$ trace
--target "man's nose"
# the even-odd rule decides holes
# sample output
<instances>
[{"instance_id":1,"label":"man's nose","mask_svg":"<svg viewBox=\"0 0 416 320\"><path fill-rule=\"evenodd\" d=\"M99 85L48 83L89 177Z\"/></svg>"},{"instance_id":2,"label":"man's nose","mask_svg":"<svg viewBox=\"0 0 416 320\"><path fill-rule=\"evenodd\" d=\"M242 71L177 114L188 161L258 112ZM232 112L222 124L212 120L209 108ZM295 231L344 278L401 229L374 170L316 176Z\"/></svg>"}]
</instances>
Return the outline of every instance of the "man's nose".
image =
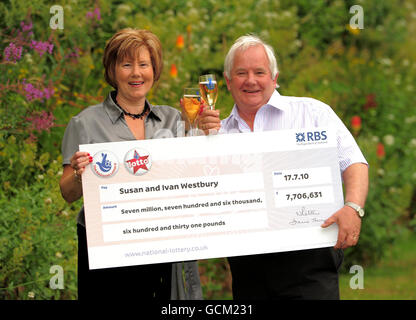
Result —
<instances>
[{"instance_id":1,"label":"man's nose","mask_svg":"<svg viewBox=\"0 0 416 320\"><path fill-rule=\"evenodd\" d=\"M256 81L254 72L248 72L246 82L249 84L255 84Z\"/></svg>"}]
</instances>

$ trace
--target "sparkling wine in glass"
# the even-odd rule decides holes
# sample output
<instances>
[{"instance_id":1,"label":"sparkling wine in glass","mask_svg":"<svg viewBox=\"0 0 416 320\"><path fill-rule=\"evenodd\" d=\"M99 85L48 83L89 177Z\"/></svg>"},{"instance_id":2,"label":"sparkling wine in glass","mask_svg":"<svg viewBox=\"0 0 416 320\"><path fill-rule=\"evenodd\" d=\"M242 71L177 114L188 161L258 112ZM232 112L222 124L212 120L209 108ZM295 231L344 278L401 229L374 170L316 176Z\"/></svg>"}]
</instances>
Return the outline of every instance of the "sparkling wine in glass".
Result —
<instances>
[{"instance_id":1,"label":"sparkling wine in glass","mask_svg":"<svg viewBox=\"0 0 416 320\"><path fill-rule=\"evenodd\" d=\"M204 100L209 106L212 111L215 107L215 105L217 98L218 92L218 88L216 78L214 74L209 74L205 75L201 75L199 78L199 84L201 92L201 94Z\"/></svg>"},{"instance_id":2,"label":"sparkling wine in glass","mask_svg":"<svg viewBox=\"0 0 416 320\"><path fill-rule=\"evenodd\" d=\"M198 115L200 108L200 101L201 101L199 88L186 88L184 89L183 100L183 104L186 115L190 123L191 128L190 131L190 135L194 135L196 128L196 119Z\"/></svg>"}]
</instances>

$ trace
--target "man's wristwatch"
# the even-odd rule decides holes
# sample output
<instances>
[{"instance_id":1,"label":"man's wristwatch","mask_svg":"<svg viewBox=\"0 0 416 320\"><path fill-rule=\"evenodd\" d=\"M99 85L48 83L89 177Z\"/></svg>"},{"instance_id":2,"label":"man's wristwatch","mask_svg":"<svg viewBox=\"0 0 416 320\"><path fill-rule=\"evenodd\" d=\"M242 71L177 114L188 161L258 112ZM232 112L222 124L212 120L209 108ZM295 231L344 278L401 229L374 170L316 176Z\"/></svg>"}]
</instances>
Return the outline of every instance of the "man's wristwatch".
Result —
<instances>
[{"instance_id":1,"label":"man's wristwatch","mask_svg":"<svg viewBox=\"0 0 416 320\"><path fill-rule=\"evenodd\" d=\"M365 214L364 209L360 207L360 206L352 202L346 202L345 205L350 207L354 209L358 214L361 219Z\"/></svg>"}]
</instances>

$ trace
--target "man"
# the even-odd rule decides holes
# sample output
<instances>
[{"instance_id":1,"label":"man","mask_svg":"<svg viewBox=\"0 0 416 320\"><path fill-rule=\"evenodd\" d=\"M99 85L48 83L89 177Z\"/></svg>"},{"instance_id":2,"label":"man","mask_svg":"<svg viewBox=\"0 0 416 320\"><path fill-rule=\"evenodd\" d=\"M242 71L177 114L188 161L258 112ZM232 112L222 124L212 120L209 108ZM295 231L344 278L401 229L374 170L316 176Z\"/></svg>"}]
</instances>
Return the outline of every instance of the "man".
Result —
<instances>
[{"instance_id":1,"label":"man","mask_svg":"<svg viewBox=\"0 0 416 320\"><path fill-rule=\"evenodd\" d=\"M229 116L221 122L220 132L242 132L304 128L332 125L336 125L338 154L340 167L345 189L345 197L346 205L332 215L322 225L323 229L334 223L338 224L339 230L337 242L334 248L324 248L228 258L233 280L233 295L235 299L339 299L338 271L343 259L343 249L356 245L360 234L362 213L368 189L368 165L351 134L329 106L314 99L282 96L276 91L278 71L273 49L256 36L249 35L238 38L226 56L224 67L224 74L228 89L234 98L235 104ZM219 116L216 110L204 110L199 126L202 130L219 129Z\"/></svg>"}]
</instances>

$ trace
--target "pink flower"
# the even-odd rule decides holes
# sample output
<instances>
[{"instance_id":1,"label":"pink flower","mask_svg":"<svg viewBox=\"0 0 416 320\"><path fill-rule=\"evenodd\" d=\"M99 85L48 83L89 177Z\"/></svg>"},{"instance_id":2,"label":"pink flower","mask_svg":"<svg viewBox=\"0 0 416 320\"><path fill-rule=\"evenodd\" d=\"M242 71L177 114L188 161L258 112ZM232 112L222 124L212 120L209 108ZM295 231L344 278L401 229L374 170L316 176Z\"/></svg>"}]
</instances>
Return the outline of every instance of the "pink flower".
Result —
<instances>
[{"instance_id":1,"label":"pink flower","mask_svg":"<svg viewBox=\"0 0 416 320\"><path fill-rule=\"evenodd\" d=\"M65 56L65 59L70 59L77 60L79 58L80 54L80 50L77 46L76 48L75 46L74 51L71 52Z\"/></svg>"},{"instance_id":2,"label":"pink flower","mask_svg":"<svg viewBox=\"0 0 416 320\"><path fill-rule=\"evenodd\" d=\"M17 46L13 43L10 43L9 46L4 49L4 56L7 61L11 61L14 63L15 63L21 58L23 47L21 46Z\"/></svg>"},{"instance_id":3,"label":"pink flower","mask_svg":"<svg viewBox=\"0 0 416 320\"><path fill-rule=\"evenodd\" d=\"M55 118L52 113L46 112L47 111L43 111L40 113L35 113L30 117L25 118L25 120L31 123L31 131L35 130L39 132L43 131L47 131L49 132L51 127L53 127Z\"/></svg>"},{"instance_id":4,"label":"pink flower","mask_svg":"<svg viewBox=\"0 0 416 320\"><path fill-rule=\"evenodd\" d=\"M32 40L31 44L30 45L31 48L38 52L39 56L41 56L45 53L47 52L50 54L51 54L54 46L53 44L46 41L46 42Z\"/></svg>"},{"instance_id":5,"label":"pink flower","mask_svg":"<svg viewBox=\"0 0 416 320\"><path fill-rule=\"evenodd\" d=\"M53 87L49 87L41 89L39 89L35 87L30 83L26 83L25 78L23 81L23 86L25 93L26 99L29 101L35 100L37 99L43 102L44 99L49 99L53 96L54 92L54 88Z\"/></svg>"},{"instance_id":6,"label":"pink flower","mask_svg":"<svg viewBox=\"0 0 416 320\"><path fill-rule=\"evenodd\" d=\"M100 10L99 7L96 7L94 10L94 15L95 15L97 20L101 20Z\"/></svg>"},{"instance_id":7,"label":"pink flower","mask_svg":"<svg viewBox=\"0 0 416 320\"><path fill-rule=\"evenodd\" d=\"M24 85L25 95L27 100L30 101L34 100L35 99L40 99L41 97L41 91L35 88L32 84L28 83L25 83Z\"/></svg>"},{"instance_id":8,"label":"pink flower","mask_svg":"<svg viewBox=\"0 0 416 320\"><path fill-rule=\"evenodd\" d=\"M21 21L20 26L21 24L21 30L24 32L32 30L33 25L32 21L29 21L27 25L26 26L24 21Z\"/></svg>"},{"instance_id":9,"label":"pink flower","mask_svg":"<svg viewBox=\"0 0 416 320\"><path fill-rule=\"evenodd\" d=\"M53 96L54 92L54 88L52 87L47 88L49 87L43 89L43 94L44 98L49 99Z\"/></svg>"},{"instance_id":10,"label":"pink flower","mask_svg":"<svg viewBox=\"0 0 416 320\"><path fill-rule=\"evenodd\" d=\"M95 18L97 21L100 20L101 20L100 10L99 7L95 7L93 11L89 11L86 13L86 17L87 19L91 19L91 20Z\"/></svg>"}]
</instances>

